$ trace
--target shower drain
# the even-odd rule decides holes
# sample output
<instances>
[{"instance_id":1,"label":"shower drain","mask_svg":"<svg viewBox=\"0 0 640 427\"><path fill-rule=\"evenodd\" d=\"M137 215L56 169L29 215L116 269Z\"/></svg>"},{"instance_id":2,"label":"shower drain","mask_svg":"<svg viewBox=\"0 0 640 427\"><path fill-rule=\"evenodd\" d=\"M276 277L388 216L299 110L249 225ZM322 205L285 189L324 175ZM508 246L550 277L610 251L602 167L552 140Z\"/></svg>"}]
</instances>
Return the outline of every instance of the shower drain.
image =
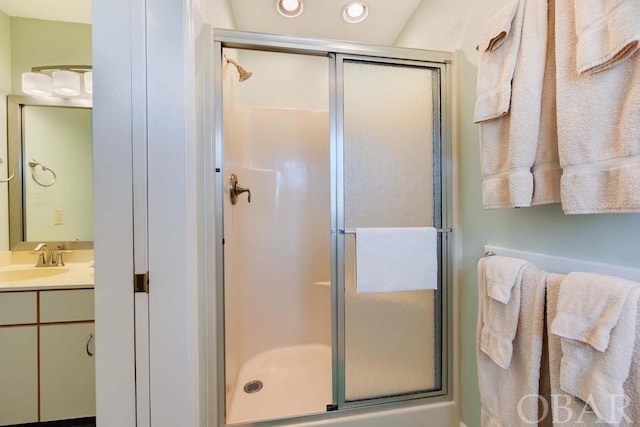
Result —
<instances>
[{"instance_id":1,"label":"shower drain","mask_svg":"<svg viewBox=\"0 0 640 427\"><path fill-rule=\"evenodd\" d=\"M247 393L255 393L259 391L263 388L263 383L258 380L254 380L249 382L244 385L244 391Z\"/></svg>"}]
</instances>

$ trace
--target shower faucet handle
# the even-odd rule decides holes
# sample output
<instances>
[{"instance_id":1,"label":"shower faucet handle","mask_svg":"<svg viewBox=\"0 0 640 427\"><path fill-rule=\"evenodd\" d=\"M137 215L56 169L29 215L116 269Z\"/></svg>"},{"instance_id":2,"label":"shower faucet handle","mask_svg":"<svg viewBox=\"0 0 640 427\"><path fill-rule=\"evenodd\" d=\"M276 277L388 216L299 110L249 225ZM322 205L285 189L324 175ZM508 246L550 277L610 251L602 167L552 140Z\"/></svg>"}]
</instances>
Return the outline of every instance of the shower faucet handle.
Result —
<instances>
[{"instance_id":1,"label":"shower faucet handle","mask_svg":"<svg viewBox=\"0 0 640 427\"><path fill-rule=\"evenodd\" d=\"M251 192L249 188L243 187L237 184L238 180L236 174L231 174L229 180L229 189L231 201L233 205L237 204L238 199L238 195L247 192L248 194L248 203L251 203Z\"/></svg>"}]
</instances>

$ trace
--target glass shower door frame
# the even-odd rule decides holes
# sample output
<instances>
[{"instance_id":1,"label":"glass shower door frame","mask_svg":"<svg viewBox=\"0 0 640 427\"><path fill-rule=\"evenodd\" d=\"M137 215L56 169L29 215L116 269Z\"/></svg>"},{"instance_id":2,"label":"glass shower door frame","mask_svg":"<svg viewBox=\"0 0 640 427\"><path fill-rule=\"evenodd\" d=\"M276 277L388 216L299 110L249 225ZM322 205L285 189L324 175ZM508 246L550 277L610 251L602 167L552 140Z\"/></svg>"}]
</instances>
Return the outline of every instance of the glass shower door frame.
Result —
<instances>
[{"instance_id":1,"label":"glass shower door frame","mask_svg":"<svg viewBox=\"0 0 640 427\"><path fill-rule=\"evenodd\" d=\"M331 117L335 122L335 141L332 141L332 158L335 162L335 172L332 165L332 179L335 179L335 195L332 199L332 248L336 250L332 255L332 276L335 306L333 316L337 321L334 338L334 387L334 392L337 396L336 404L339 409L356 408L382 404L389 404L419 399L447 396L452 374L449 368L451 364L450 319L449 300L450 302L449 240L450 172L448 160L451 154L448 150L448 118L446 64L394 58L344 54L337 54L334 63L335 67L335 108ZM345 234L345 203L344 114L344 61L403 66L427 69L433 72L432 92L433 106L433 167L434 227L445 232L438 232L439 287L435 295L435 318L442 320L436 323L435 363L436 371L434 376L436 383L442 385L437 390L350 401L346 399L346 359ZM333 218L337 225L333 227Z\"/></svg>"},{"instance_id":2,"label":"glass shower door frame","mask_svg":"<svg viewBox=\"0 0 640 427\"><path fill-rule=\"evenodd\" d=\"M212 246L216 261L215 271L209 277L214 288L207 298L211 307L208 321L215 325L209 335L209 351L215 361L214 375L210 377L210 388L217 397L217 418L219 426L226 426L224 277L223 206L226 185L223 162L222 85L223 47L324 56L329 58L330 102L331 248L332 302L332 338L333 402L327 402L327 413L306 415L287 419L287 424L331 418L368 411L367 407L374 406L380 410L447 401L452 399L453 372L452 367L453 355L451 305L452 297L450 257L452 253L449 233L440 233L439 242L440 300L435 307L441 307L440 346L441 373L441 388L434 391L350 402L345 400L345 324L344 235L338 232L344 228L344 223L343 88L343 62L349 60L414 66L431 69L438 80L434 86L434 144L440 147L434 153L434 171L439 170L439 174L434 173L434 226L446 229L450 228L452 198L450 114L451 87L449 79L452 54L443 52L368 45L356 43L215 29L212 60L214 73L213 86L214 96L212 116L214 120L213 141L204 145L204 152L211 160L211 176L215 176L214 183L209 189L212 198L209 202L216 215L210 226L214 229ZM269 420L250 423L256 426L280 426L283 420Z\"/></svg>"}]
</instances>

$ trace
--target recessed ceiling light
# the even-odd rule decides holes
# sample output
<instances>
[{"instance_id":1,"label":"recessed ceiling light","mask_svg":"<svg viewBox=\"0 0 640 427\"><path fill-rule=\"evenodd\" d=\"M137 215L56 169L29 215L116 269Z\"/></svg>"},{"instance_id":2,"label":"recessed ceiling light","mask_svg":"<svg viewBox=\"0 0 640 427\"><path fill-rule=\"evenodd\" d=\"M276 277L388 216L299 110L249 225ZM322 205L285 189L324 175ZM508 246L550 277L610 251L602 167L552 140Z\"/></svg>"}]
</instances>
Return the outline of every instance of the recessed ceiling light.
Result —
<instances>
[{"instance_id":1,"label":"recessed ceiling light","mask_svg":"<svg viewBox=\"0 0 640 427\"><path fill-rule=\"evenodd\" d=\"M276 0L276 8L281 15L290 18L299 16L303 10L303 4L302 0Z\"/></svg>"},{"instance_id":2,"label":"recessed ceiling light","mask_svg":"<svg viewBox=\"0 0 640 427\"><path fill-rule=\"evenodd\" d=\"M367 18L368 14L368 6L364 2L356 1L348 4L343 8L343 18L346 22L351 23L359 23L363 21Z\"/></svg>"}]
</instances>

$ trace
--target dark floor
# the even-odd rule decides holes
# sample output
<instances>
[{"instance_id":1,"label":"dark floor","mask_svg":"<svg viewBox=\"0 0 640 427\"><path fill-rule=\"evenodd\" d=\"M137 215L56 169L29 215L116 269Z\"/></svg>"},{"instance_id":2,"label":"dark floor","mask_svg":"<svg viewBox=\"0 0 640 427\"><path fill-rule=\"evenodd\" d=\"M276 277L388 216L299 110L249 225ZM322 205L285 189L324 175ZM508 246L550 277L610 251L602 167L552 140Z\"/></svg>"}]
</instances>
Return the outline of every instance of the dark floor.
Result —
<instances>
[{"instance_id":1,"label":"dark floor","mask_svg":"<svg viewBox=\"0 0 640 427\"><path fill-rule=\"evenodd\" d=\"M96 417L86 417L88 418L83 418L67 420L45 422L24 424L15 425L7 426L5 427L96 427Z\"/></svg>"}]
</instances>

